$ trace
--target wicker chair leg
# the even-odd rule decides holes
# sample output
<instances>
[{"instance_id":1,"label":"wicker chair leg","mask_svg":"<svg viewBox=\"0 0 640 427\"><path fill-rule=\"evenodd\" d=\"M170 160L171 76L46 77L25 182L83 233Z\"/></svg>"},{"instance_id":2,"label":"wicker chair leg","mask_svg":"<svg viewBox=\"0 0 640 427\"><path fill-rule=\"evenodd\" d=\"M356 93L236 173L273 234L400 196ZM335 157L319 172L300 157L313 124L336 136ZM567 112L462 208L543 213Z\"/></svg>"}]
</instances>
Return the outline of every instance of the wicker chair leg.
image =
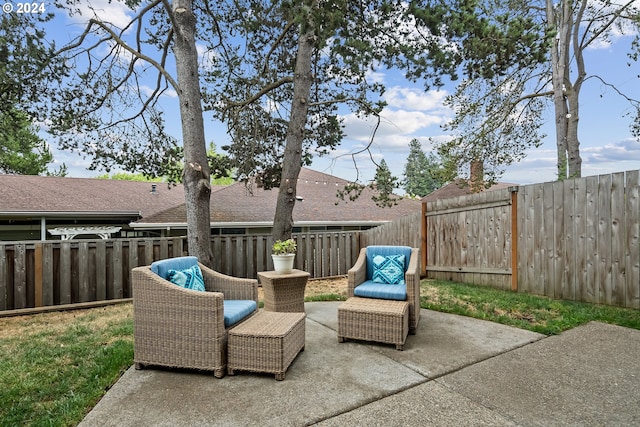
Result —
<instances>
[{"instance_id":1,"label":"wicker chair leg","mask_svg":"<svg viewBox=\"0 0 640 427\"><path fill-rule=\"evenodd\" d=\"M224 369L215 369L214 372L214 376L219 379L224 377L226 373L226 369L222 368Z\"/></svg>"},{"instance_id":2,"label":"wicker chair leg","mask_svg":"<svg viewBox=\"0 0 640 427\"><path fill-rule=\"evenodd\" d=\"M347 340L344 337L338 336L338 342L341 343L345 342Z\"/></svg>"},{"instance_id":3,"label":"wicker chair leg","mask_svg":"<svg viewBox=\"0 0 640 427\"><path fill-rule=\"evenodd\" d=\"M277 381L281 381L285 379L285 373L277 373L276 375L275 373L275 378Z\"/></svg>"},{"instance_id":4,"label":"wicker chair leg","mask_svg":"<svg viewBox=\"0 0 640 427\"><path fill-rule=\"evenodd\" d=\"M141 363L134 363L134 366L135 370L143 370L145 366Z\"/></svg>"}]
</instances>

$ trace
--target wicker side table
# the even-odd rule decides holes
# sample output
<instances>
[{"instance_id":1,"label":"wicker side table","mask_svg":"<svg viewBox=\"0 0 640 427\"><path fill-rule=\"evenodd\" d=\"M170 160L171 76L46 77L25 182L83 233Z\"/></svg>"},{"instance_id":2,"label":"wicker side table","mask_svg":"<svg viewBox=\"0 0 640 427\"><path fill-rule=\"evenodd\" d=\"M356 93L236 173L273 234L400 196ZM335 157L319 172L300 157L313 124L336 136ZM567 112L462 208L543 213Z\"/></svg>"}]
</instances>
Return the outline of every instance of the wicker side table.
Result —
<instances>
[{"instance_id":1,"label":"wicker side table","mask_svg":"<svg viewBox=\"0 0 640 427\"><path fill-rule=\"evenodd\" d=\"M264 292L264 310L278 312L305 312L304 305L304 295L306 286L310 273L303 271L294 269L291 273L281 274L274 271L258 272L258 276Z\"/></svg>"},{"instance_id":2,"label":"wicker side table","mask_svg":"<svg viewBox=\"0 0 640 427\"><path fill-rule=\"evenodd\" d=\"M302 313L286 313L268 312L262 311L228 331L227 358L227 370L229 375L234 375L236 370L271 373L275 375L275 380L284 380L286 371L300 351L303 351L305 346L305 321L306 315Z\"/></svg>"},{"instance_id":3,"label":"wicker side table","mask_svg":"<svg viewBox=\"0 0 640 427\"><path fill-rule=\"evenodd\" d=\"M338 307L338 341L343 342L348 338L361 340L395 344L397 350L403 350L405 341L409 331L408 322L409 303L405 301L387 300L370 298L350 297Z\"/></svg>"}]
</instances>

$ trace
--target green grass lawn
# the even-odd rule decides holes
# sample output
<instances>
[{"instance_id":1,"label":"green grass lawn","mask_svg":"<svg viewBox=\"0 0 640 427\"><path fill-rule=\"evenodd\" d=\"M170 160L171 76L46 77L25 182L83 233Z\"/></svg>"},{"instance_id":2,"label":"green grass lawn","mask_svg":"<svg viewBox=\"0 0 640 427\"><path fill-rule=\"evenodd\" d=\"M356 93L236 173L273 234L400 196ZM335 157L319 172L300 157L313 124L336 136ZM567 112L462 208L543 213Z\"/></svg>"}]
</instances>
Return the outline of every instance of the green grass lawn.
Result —
<instances>
[{"instance_id":1,"label":"green grass lawn","mask_svg":"<svg viewBox=\"0 0 640 427\"><path fill-rule=\"evenodd\" d=\"M493 289L482 286L456 283L446 281L424 280L421 283L421 307L428 309L472 317L504 324L548 335L557 334L590 321L598 321L636 329L640 329L640 309L626 309L594 304L557 300L546 297Z\"/></svg>"},{"instance_id":2,"label":"green grass lawn","mask_svg":"<svg viewBox=\"0 0 640 427\"><path fill-rule=\"evenodd\" d=\"M51 313L0 319L0 426L76 426L133 362L133 324L132 305L128 303L79 311ZM549 298L490 289L485 287L441 281L422 280L421 304L423 308L473 317L505 324L545 334L555 334L590 321L599 321L632 328L640 329L640 310L624 309L588 304L553 300ZM306 299L310 301L342 300L345 296L327 292Z\"/></svg>"}]
</instances>

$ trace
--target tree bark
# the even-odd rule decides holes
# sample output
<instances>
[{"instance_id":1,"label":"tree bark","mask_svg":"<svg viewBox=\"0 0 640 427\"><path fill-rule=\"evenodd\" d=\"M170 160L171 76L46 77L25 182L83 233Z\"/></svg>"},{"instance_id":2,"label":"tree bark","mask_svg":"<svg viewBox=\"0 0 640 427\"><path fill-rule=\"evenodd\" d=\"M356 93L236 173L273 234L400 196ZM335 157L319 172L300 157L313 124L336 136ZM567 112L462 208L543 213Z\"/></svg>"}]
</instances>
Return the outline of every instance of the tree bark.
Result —
<instances>
[{"instance_id":1,"label":"tree bark","mask_svg":"<svg viewBox=\"0 0 640 427\"><path fill-rule=\"evenodd\" d=\"M572 177L580 177L582 160L579 151L578 127L579 119L579 98L580 90L586 74L582 52L578 39L579 31L579 26L582 21L581 14L586 4L584 0L576 4L580 11L575 20L571 0L561 0L558 10L555 10L552 0L546 0L546 13L549 26L556 29L557 33L551 51L553 98L556 127L557 161L558 179L561 180ZM570 69L570 49L573 37L573 43L574 55L576 59L578 75L575 82L571 82Z\"/></svg>"},{"instance_id":2,"label":"tree bark","mask_svg":"<svg viewBox=\"0 0 640 427\"><path fill-rule=\"evenodd\" d=\"M566 86L570 82L566 79L568 72L568 53L570 40L569 35L569 29L572 27L566 23L571 17L569 1L561 1L559 12L560 16L556 17L556 11L552 0L546 0L546 12L548 24L557 31L551 51L552 80L554 112L556 128L557 160L557 165L558 179L561 180L567 178L567 139L568 117L569 111L566 103L565 94Z\"/></svg>"},{"instance_id":3,"label":"tree bark","mask_svg":"<svg viewBox=\"0 0 640 427\"><path fill-rule=\"evenodd\" d=\"M293 211L296 201L297 181L302 165L302 148L308 111L308 103L312 82L312 73L311 68L315 37L313 30L314 26L310 23L299 39L294 74L294 91L290 118L287 130L280 188L279 189L272 234L274 239L286 239L291 237L293 226Z\"/></svg>"},{"instance_id":4,"label":"tree bark","mask_svg":"<svg viewBox=\"0 0 640 427\"><path fill-rule=\"evenodd\" d=\"M183 182L185 190L188 250L189 254L198 257L199 261L208 266L212 266L213 259L210 244L210 172L207 160L198 66L198 57L195 41L196 19L193 13L191 0L177 0L173 2L174 32L174 49L177 77L179 88L178 93L179 99L185 161Z\"/></svg>"}]
</instances>

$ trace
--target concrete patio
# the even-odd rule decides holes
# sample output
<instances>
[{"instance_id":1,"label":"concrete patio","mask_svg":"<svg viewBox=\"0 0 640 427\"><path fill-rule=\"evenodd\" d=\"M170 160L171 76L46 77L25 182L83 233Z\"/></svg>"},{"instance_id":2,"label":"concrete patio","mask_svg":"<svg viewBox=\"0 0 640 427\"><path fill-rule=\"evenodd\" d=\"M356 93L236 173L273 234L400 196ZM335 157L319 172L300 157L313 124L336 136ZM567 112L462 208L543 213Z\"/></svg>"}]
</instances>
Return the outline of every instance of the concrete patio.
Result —
<instances>
[{"instance_id":1,"label":"concrete patio","mask_svg":"<svg viewBox=\"0 0 640 427\"><path fill-rule=\"evenodd\" d=\"M351 425L384 426L514 425L525 426L558 425L640 425L640 331L599 323L590 323L556 336L549 337L516 328L460 316L422 310L418 333L408 338L403 352L390 345L351 341L340 344L336 338L338 302L306 303L306 347L289 368L284 381L276 381L272 375L243 372L217 380L209 373L157 369L137 370L130 368L86 417L80 426L338 426Z\"/></svg>"}]
</instances>

